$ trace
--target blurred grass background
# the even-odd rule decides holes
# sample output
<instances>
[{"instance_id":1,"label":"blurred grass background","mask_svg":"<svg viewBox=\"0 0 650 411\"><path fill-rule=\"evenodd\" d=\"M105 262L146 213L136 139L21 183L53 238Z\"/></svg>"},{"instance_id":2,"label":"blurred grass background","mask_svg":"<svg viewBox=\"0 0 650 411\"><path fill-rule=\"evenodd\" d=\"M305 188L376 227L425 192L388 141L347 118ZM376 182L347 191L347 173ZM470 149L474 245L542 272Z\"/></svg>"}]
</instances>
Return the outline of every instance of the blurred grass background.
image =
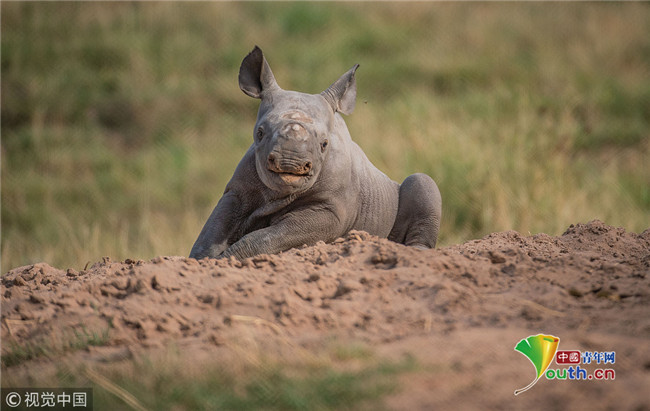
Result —
<instances>
[{"instance_id":1,"label":"blurred grass background","mask_svg":"<svg viewBox=\"0 0 650 411\"><path fill-rule=\"evenodd\" d=\"M264 50L281 87L318 94L355 63L359 63L357 109L346 120L352 135L378 167L397 182L415 172L427 172L437 181L443 196L443 220L439 245L445 246L510 228L525 233L561 234L568 225L597 218L637 233L650 226L650 5L644 3L206 3L2 2L2 89L2 270L43 260L57 267L79 268L104 256L148 259L158 255L186 255L251 140L258 102L246 96L238 89L237 76L240 60L257 44Z\"/></svg>"}]
</instances>

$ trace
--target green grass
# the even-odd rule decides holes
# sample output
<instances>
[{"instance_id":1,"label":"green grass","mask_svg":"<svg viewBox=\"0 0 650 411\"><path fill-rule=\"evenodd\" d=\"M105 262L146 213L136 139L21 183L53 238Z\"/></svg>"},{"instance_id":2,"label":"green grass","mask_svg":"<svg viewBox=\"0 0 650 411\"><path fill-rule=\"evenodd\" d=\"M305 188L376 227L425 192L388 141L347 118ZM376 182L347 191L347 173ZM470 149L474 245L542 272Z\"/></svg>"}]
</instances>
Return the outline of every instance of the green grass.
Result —
<instances>
[{"instance_id":1,"label":"green grass","mask_svg":"<svg viewBox=\"0 0 650 411\"><path fill-rule=\"evenodd\" d=\"M100 331L89 330L82 326L81 329L73 329L62 336L55 338L50 337L33 339L20 344L10 339L3 341L4 345L1 362L3 367L11 367L39 358L44 357L52 359L71 352L85 349L91 346L103 346L108 343L110 329L106 328Z\"/></svg>"},{"instance_id":2,"label":"green grass","mask_svg":"<svg viewBox=\"0 0 650 411\"><path fill-rule=\"evenodd\" d=\"M639 233L650 225L650 37L650 8L644 3L534 3L530 4L364 3L71 3L2 2L2 78L2 270L43 260L55 266L79 268L106 255L116 259L186 254L251 140L258 102L243 95L236 84L240 61L255 44L261 45L282 87L317 93L358 62L358 107L346 120L352 135L378 167L399 182L412 172L427 172L437 181L443 195L443 219L439 242L442 246L480 237L490 232L513 229L526 233L560 234L569 224L597 218Z\"/></svg>"},{"instance_id":3,"label":"green grass","mask_svg":"<svg viewBox=\"0 0 650 411\"><path fill-rule=\"evenodd\" d=\"M395 376L413 368L410 363L403 361L395 364L384 363L376 365L367 365L360 370L337 370L328 366L296 366L274 365L258 367L246 370L242 374L234 376L226 369L219 368L210 370L197 379L184 379L180 380L171 374L151 374L157 371L157 367L145 367L146 374L137 379L127 378L117 383L130 388L131 393L150 409L183 409L256 410L260 409L295 410L324 409L354 409L372 404L374 409L379 405L382 397L396 391L398 387L394 380ZM100 402L104 401L107 406L99 408L110 409L112 404L119 405L117 399L110 396L99 397ZM140 382L148 379L150 383L145 385ZM157 375L152 380L151 375Z\"/></svg>"},{"instance_id":4,"label":"green grass","mask_svg":"<svg viewBox=\"0 0 650 411\"><path fill-rule=\"evenodd\" d=\"M93 387L93 401L95 410L133 409L178 410L283 410L382 409L383 397L400 391L399 376L422 371L414 358L408 355L396 360L378 359L368 347L354 344L351 349L332 347L319 348L306 357L298 350L288 357L282 354L270 357L254 350L211 353L209 358L196 359L195 354L168 347L158 351L138 354L126 361L80 363L74 360L74 354L64 358L58 358L55 367L45 367L41 370L25 367L3 381L3 387L38 386L58 386ZM344 359L340 357L341 350L347 351ZM197 355L205 357L208 353L202 352Z\"/></svg>"}]
</instances>

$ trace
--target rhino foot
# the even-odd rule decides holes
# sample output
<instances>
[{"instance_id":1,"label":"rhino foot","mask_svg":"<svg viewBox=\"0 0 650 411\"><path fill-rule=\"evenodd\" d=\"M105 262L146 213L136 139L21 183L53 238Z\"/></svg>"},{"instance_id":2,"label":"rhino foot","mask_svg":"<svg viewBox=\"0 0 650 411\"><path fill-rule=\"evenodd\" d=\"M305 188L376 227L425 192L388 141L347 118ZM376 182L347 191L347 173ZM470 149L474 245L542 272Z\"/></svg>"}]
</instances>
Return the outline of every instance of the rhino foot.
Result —
<instances>
[{"instance_id":1,"label":"rhino foot","mask_svg":"<svg viewBox=\"0 0 650 411\"><path fill-rule=\"evenodd\" d=\"M388 238L393 241L423 249L434 248L436 244L441 220L442 202L439 190L433 179L425 174L419 173L408 176L400 186L398 210L395 222Z\"/></svg>"}]
</instances>

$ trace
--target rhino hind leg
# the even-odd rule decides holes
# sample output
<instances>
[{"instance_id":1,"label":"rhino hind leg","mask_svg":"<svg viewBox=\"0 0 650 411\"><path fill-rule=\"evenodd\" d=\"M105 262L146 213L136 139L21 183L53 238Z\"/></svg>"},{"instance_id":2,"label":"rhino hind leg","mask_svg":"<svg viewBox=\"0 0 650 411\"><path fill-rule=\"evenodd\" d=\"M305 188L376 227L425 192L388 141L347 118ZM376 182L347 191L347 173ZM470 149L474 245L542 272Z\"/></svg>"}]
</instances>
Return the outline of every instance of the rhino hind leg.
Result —
<instances>
[{"instance_id":1,"label":"rhino hind leg","mask_svg":"<svg viewBox=\"0 0 650 411\"><path fill-rule=\"evenodd\" d=\"M441 220L442 199L438 187L432 178L425 174L418 173L407 177L400 186L398 210L394 225L388 237L390 240L410 246L421 248L434 248L436 244Z\"/></svg>"}]
</instances>

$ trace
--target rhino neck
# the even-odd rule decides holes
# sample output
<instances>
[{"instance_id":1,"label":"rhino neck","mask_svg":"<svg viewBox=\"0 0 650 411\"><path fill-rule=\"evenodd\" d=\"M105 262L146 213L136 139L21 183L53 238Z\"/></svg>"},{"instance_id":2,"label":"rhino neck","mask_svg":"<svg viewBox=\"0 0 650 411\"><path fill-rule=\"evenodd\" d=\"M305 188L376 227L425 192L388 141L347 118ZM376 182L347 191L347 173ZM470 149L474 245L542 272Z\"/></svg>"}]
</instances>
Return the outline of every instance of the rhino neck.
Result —
<instances>
[{"instance_id":1,"label":"rhino neck","mask_svg":"<svg viewBox=\"0 0 650 411\"><path fill-rule=\"evenodd\" d=\"M392 228L397 214L399 198L399 184L391 179L381 171L369 160L364 152L350 137L346 127L343 138L346 142L346 148L349 158L349 185L353 187L357 205L355 214L349 229L362 230L374 235L385 237L389 234Z\"/></svg>"}]
</instances>

